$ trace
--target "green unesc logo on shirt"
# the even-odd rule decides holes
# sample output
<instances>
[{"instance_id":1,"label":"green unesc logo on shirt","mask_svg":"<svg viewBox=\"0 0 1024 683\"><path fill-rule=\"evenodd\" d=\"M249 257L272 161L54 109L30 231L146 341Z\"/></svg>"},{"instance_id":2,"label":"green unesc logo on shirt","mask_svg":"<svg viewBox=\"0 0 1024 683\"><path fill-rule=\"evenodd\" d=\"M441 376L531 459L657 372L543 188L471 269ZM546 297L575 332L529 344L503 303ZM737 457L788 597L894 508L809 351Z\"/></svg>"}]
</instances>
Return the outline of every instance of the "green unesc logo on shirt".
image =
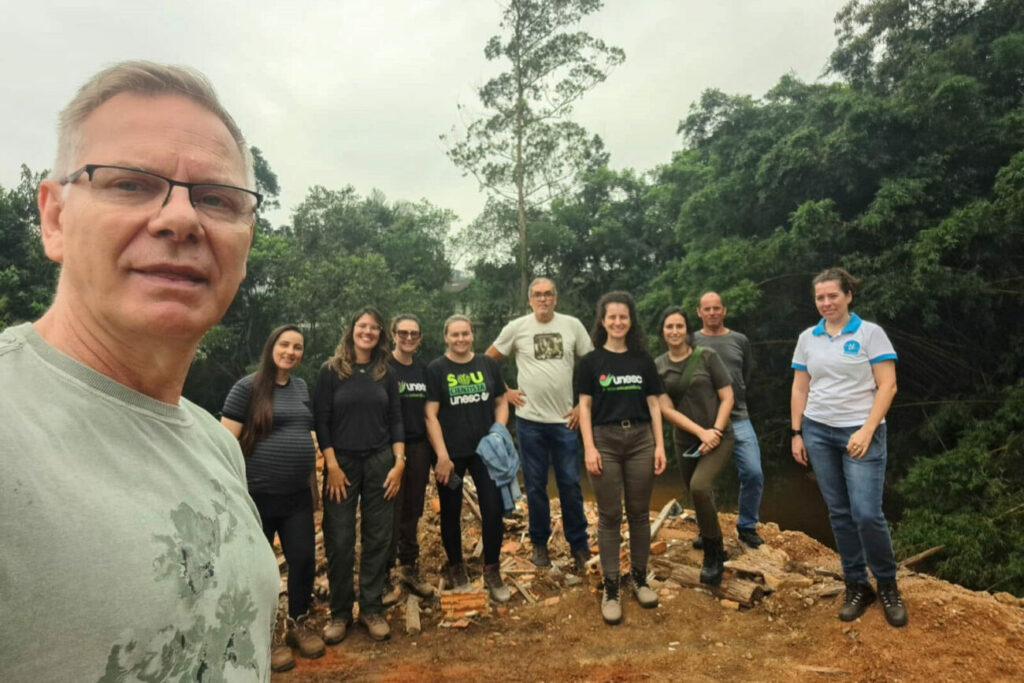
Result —
<instances>
[{"instance_id":1,"label":"green unesc logo on shirt","mask_svg":"<svg viewBox=\"0 0 1024 683\"><path fill-rule=\"evenodd\" d=\"M607 391L618 391L639 390L642 388L643 380L642 376L637 374L627 375L616 375L608 373L602 373L598 379L600 386Z\"/></svg>"}]
</instances>

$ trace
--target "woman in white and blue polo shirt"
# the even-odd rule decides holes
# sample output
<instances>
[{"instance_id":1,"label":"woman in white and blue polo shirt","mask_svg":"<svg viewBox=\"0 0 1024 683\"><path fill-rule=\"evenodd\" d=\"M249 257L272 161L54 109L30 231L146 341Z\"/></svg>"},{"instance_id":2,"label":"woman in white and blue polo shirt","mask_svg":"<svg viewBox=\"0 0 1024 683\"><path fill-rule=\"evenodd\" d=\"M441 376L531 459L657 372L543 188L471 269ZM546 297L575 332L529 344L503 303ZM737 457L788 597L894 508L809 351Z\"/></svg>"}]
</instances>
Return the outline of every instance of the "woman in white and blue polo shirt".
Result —
<instances>
[{"instance_id":1,"label":"woman in white and blue polo shirt","mask_svg":"<svg viewBox=\"0 0 1024 683\"><path fill-rule=\"evenodd\" d=\"M795 461L806 466L810 461L828 510L846 581L846 596L838 617L845 622L857 619L880 596L887 621L895 627L907 624L907 614L896 584L896 567L889 530L881 507L887 455L885 418L896 392L895 350L882 328L857 316L848 309L858 282L843 268L826 269L813 280L815 304L823 319L800 335L792 362L794 373L791 398L792 452ZM878 583L878 596L868 582L868 567Z\"/></svg>"}]
</instances>

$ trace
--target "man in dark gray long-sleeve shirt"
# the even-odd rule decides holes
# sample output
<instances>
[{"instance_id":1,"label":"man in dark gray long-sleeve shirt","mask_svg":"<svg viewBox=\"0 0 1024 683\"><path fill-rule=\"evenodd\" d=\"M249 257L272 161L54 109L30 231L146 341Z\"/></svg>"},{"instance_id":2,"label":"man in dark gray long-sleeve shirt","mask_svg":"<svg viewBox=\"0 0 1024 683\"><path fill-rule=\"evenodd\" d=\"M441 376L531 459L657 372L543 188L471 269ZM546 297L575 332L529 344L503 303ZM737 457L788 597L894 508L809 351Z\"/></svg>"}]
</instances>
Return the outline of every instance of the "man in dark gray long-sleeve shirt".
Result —
<instances>
[{"instance_id":1,"label":"man in dark gray long-sleeve shirt","mask_svg":"<svg viewBox=\"0 0 1024 683\"><path fill-rule=\"evenodd\" d=\"M697 313L703 323L703 328L694 335L696 344L714 349L723 360L731 376L735 401L731 416L731 421L735 435L734 457L737 465L740 483L737 529L740 540L750 546L756 548L763 544L763 540L756 532L764 480L761 464L761 456L757 437L749 417L746 404L746 389L750 379L752 368L751 344L746 336L725 327L724 321L727 310L717 292L709 291L701 297Z\"/></svg>"}]
</instances>

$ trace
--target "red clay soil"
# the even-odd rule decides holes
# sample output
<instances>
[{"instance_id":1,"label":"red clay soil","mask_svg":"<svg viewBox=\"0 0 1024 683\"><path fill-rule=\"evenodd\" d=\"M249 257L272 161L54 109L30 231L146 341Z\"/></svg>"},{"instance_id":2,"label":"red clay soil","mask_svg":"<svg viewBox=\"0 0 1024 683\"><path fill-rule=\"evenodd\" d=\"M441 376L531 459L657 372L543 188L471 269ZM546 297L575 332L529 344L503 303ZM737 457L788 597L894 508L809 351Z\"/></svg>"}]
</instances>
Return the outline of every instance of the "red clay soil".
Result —
<instances>
[{"instance_id":1,"label":"red clay soil","mask_svg":"<svg viewBox=\"0 0 1024 683\"><path fill-rule=\"evenodd\" d=\"M485 681L925 681L1024 681L1024 604L1013 596L974 592L923 574L901 569L899 582L909 614L909 625L898 629L888 626L877 602L856 622L844 623L835 617L843 597L809 598L806 588L782 588L766 595L749 608L729 607L707 590L682 587L673 581L651 583L661 594L658 608L643 610L624 586L622 625L606 626L600 618L596 568L577 585L566 587L564 573L570 570L561 535L557 528L550 548L564 570L552 577L544 570L516 575L538 601L532 605L515 590L510 604L468 620L469 625L458 629L443 620L437 602L424 601L423 630L419 635L406 634L403 605L389 610L392 637L386 643L373 642L358 625L320 660L299 659L293 671L273 676L275 683L294 681L418 681L454 679ZM789 559L788 570L822 581L834 581L827 573L839 570L835 553L805 535L768 524L758 527L770 550L782 550ZM700 565L701 554L689 545L697 530L691 521L670 518L657 538L668 541L668 551L652 559L652 567L676 563ZM436 517L428 508L421 522L422 571L436 585L443 565ZM522 543L521 523L506 532L502 561L523 571L529 543ZM478 527L469 515L463 525L467 554L476 546ZM749 551L732 538L725 539L731 559ZM735 516L721 514L722 529L734 529ZM469 562L471 577L480 577L479 560ZM326 604L317 600L318 618L326 620ZM317 587L322 596L325 582L320 575ZM594 529L594 510L587 509Z\"/></svg>"}]
</instances>

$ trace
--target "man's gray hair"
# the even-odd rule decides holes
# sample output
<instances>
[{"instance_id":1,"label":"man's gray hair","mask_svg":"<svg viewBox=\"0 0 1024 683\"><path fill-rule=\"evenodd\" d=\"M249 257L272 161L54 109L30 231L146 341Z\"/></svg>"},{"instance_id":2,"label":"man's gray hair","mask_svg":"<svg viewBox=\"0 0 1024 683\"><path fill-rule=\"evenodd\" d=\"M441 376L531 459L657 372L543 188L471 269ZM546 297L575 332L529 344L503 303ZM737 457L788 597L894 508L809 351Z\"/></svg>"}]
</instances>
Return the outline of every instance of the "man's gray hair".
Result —
<instances>
[{"instance_id":1,"label":"man's gray hair","mask_svg":"<svg viewBox=\"0 0 1024 683\"><path fill-rule=\"evenodd\" d=\"M540 282L543 281L547 282L551 284L552 291L557 295L557 288L553 280L547 277L540 276L533 279L530 283L528 287L528 293L532 292L535 285Z\"/></svg>"},{"instance_id":2,"label":"man's gray hair","mask_svg":"<svg viewBox=\"0 0 1024 683\"><path fill-rule=\"evenodd\" d=\"M236 143L245 165L246 181L251 188L255 187L252 155L238 125L220 102L212 85L202 73L190 67L160 64L142 60L134 60L117 63L97 73L79 89L75 97L59 114L57 158L50 177L59 180L76 169L70 168L82 146L81 128L87 118L101 105L118 94L129 93L147 96L178 95L188 98L217 116L225 125Z\"/></svg>"}]
</instances>

